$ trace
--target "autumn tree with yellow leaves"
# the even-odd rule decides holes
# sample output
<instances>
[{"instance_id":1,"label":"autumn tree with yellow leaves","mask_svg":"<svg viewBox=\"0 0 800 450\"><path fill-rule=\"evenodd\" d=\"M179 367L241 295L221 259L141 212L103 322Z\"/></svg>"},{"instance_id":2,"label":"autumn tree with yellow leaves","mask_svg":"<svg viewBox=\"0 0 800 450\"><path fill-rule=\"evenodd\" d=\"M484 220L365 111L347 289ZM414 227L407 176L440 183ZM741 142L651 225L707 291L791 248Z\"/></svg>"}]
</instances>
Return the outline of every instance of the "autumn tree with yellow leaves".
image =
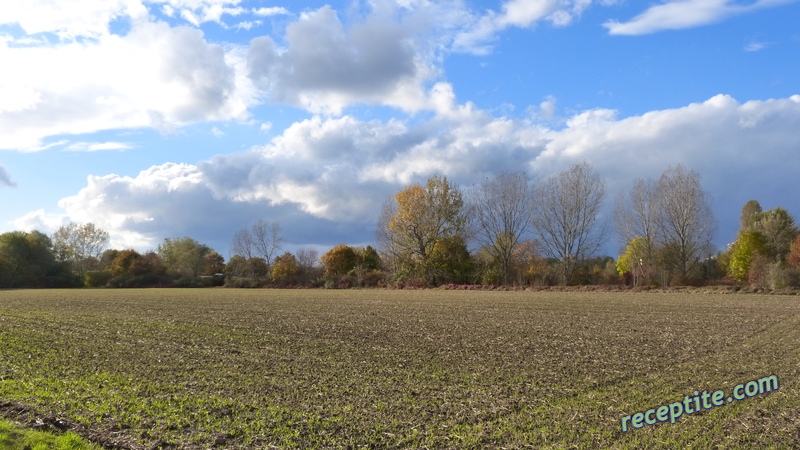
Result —
<instances>
[{"instance_id":1,"label":"autumn tree with yellow leaves","mask_svg":"<svg viewBox=\"0 0 800 450\"><path fill-rule=\"evenodd\" d=\"M454 238L460 238L461 242L465 242L467 237L467 219L464 209L463 193L459 188L449 183L446 177L436 175L428 179L426 185L415 184L407 187L388 199L382 212L378 229L378 236L382 249L388 260L390 268L397 279L414 278L421 278L433 284L450 280L439 279L444 272L442 268L449 263L436 250L446 243L452 243Z\"/></svg>"}]
</instances>

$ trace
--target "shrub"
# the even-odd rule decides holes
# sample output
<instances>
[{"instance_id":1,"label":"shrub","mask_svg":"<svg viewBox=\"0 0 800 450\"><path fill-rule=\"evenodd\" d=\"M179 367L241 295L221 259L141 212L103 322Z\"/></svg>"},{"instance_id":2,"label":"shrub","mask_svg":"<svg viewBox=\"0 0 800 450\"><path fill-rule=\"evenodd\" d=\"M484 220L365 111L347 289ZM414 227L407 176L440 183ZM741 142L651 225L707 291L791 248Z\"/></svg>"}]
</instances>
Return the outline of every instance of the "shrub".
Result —
<instances>
[{"instance_id":1,"label":"shrub","mask_svg":"<svg viewBox=\"0 0 800 450\"><path fill-rule=\"evenodd\" d=\"M386 286L386 273L381 271L373 270L375 271L370 271L365 274L362 280L363 286L368 287L382 287Z\"/></svg>"},{"instance_id":2,"label":"shrub","mask_svg":"<svg viewBox=\"0 0 800 450\"><path fill-rule=\"evenodd\" d=\"M784 270L784 278L786 286L793 289L797 289L800 288L800 269L794 268L789 268Z\"/></svg>"},{"instance_id":3,"label":"shrub","mask_svg":"<svg viewBox=\"0 0 800 450\"><path fill-rule=\"evenodd\" d=\"M429 283L425 280L420 278L409 278L403 282L402 288L407 289L422 289L430 287Z\"/></svg>"},{"instance_id":4,"label":"shrub","mask_svg":"<svg viewBox=\"0 0 800 450\"><path fill-rule=\"evenodd\" d=\"M107 270L101 271L89 271L84 274L84 285L87 287L103 287L107 285L109 281L112 277L111 271Z\"/></svg>"},{"instance_id":5,"label":"shrub","mask_svg":"<svg viewBox=\"0 0 800 450\"><path fill-rule=\"evenodd\" d=\"M263 286L263 280L256 278L246 277L230 276L225 278L224 286L231 288L257 288Z\"/></svg>"},{"instance_id":6,"label":"shrub","mask_svg":"<svg viewBox=\"0 0 800 450\"><path fill-rule=\"evenodd\" d=\"M337 279L336 284L336 288L341 289L347 289L358 286L358 281L356 277L352 275L343 275Z\"/></svg>"}]
</instances>

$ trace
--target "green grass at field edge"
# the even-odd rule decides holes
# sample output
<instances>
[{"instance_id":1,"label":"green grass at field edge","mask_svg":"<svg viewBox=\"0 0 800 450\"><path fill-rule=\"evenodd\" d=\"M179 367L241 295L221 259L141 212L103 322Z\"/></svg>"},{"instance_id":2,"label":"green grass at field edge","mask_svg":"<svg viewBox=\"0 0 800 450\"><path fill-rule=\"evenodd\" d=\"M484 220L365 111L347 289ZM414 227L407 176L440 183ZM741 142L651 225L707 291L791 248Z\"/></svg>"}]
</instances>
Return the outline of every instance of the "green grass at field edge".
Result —
<instances>
[{"instance_id":1,"label":"green grass at field edge","mask_svg":"<svg viewBox=\"0 0 800 450\"><path fill-rule=\"evenodd\" d=\"M101 448L86 441L76 434L69 432L59 435L47 432L27 429L11 421L0 419L0 449L7 450L20 450L24 449L37 450L98 450Z\"/></svg>"}]
</instances>

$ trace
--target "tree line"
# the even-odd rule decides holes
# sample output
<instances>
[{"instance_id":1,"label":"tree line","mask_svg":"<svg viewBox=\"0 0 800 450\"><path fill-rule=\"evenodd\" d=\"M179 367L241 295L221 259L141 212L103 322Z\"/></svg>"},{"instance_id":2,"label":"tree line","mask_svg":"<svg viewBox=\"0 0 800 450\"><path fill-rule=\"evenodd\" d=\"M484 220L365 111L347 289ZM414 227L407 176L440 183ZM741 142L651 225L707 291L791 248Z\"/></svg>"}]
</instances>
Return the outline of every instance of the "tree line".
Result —
<instances>
[{"instance_id":1,"label":"tree line","mask_svg":"<svg viewBox=\"0 0 800 450\"><path fill-rule=\"evenodd\" d=\"M232 238L230 260L190 237L167 238L154 250L140 253L132 249L108 249L109 234L90 223L64 225L49 237L43 233L15 231L0 235L0 288L37 287L187 287L220 286L238 287L293 286L339 288L388 286L401 287L429 287L446 284L507 286L605 284L639 286L734 284L774 289L800 287L800 237L793 218L783 207L764 211L755 199L744 205L737 240L719 252L711 244L717 225L707 194L701 186L699 173L680 165L667 167L657 179L638 179L615 199L612 221L605 217L606 184L588 163L583 162L534 184L521 172L505 172L463 190L440 175L431 176L425 184L411 184L385 200L377 224L376 247L339 244L321 255L313 247L284 252L280 223L259 220L238 230ZM624 245L618 258L597 255L614 230Z\"/></svg>"}]
</instances>

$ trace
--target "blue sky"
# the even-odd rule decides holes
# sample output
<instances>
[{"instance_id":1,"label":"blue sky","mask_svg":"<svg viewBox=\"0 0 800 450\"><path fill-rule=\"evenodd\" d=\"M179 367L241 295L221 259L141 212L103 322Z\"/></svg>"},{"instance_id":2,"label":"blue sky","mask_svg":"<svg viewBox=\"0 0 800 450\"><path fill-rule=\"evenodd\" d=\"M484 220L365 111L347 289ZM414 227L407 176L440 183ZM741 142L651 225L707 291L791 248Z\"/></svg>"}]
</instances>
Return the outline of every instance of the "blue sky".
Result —
<instances>
[{"instance_id":1,"label":"blue sky","mask_svg":"<svg viewBox=\"0 0 800 450\"><path fill-rule=\"evenodd\" d=\"M735 239L741 205L754 198L766 209L781 205L797 216L800 180L800 1L693 0L650 2L572 0L448 1L407 0L279 3L241 0L34 0L0 5L0 232L21 229L51 232L64 222L92 222L110 232L114 248L150 249L167 237L191 236L227 255L234 231L259 219L281 222L287 249L375 243L374 228L383 200L407 185L441 173L465 188L502 170L522 170L536 182L585 159L607 180L607 206L637 178L656 177L670 165L681 164L699 171L719 222L718 248ZM612 237L604 251L615 256L619 246Z\"/></svg>"}]
</instances>

